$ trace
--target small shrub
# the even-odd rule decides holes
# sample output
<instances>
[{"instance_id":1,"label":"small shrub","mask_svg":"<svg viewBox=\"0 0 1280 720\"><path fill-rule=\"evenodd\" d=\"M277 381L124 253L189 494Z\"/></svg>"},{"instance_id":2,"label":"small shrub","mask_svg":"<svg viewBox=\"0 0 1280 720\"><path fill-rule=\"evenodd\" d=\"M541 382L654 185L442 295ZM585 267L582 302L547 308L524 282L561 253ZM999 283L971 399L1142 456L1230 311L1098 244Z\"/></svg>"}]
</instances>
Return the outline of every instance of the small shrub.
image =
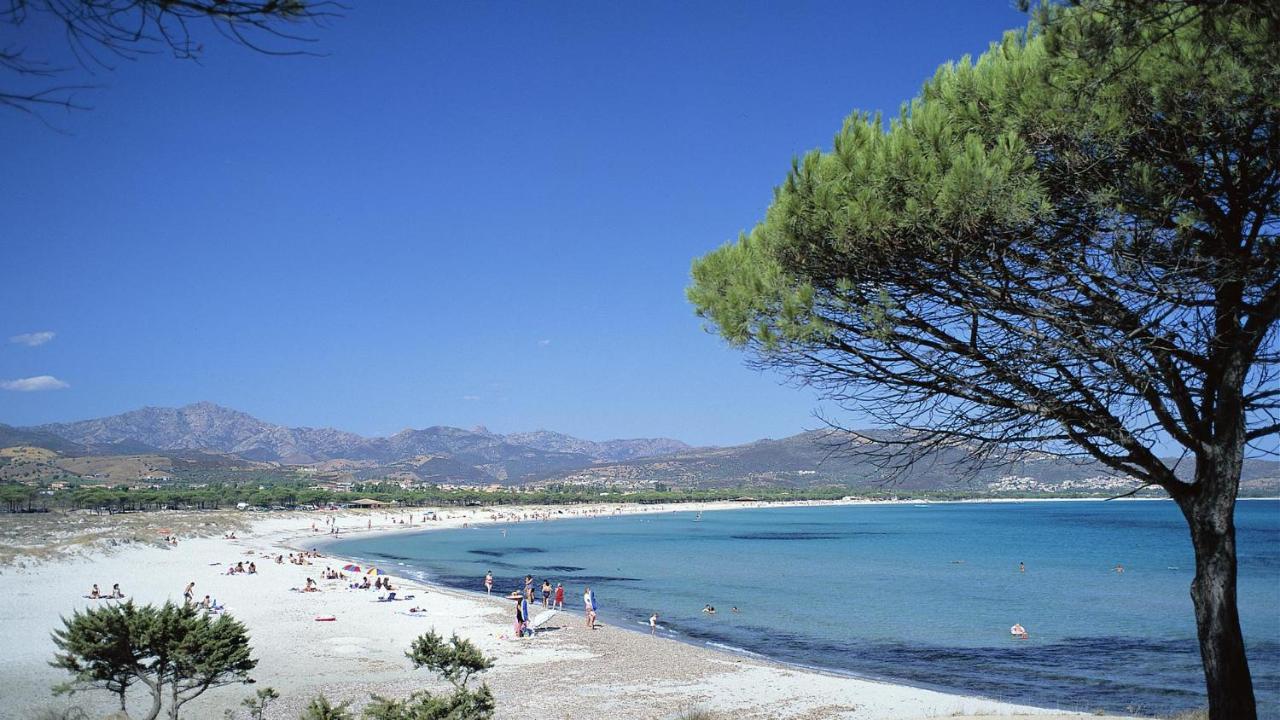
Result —
<instances>
[{"instance_id":1,"label":"small shrub","mask_svg":"<svg viewBox=\"0 0 1280 720\"><path fill-rule=\"evenodd\" d=\"M273 701L279 698L279 693L269 686L256 691L255 695L245 698L241 704L248 708L251 720L263 720L266 707Z\"/></svg>"},{"instance_id":2,"label":"small shrub","mask_svg":"<svg viewBox=\"0 0 1280 720\"><path fill-rule=\"evenodd\" d=\"M299 717L299 720L354 720L352 715L348 709L349 702L345 701L335 706L323 695L319 695L311 700Z\"/></svg>"}]
</instances>

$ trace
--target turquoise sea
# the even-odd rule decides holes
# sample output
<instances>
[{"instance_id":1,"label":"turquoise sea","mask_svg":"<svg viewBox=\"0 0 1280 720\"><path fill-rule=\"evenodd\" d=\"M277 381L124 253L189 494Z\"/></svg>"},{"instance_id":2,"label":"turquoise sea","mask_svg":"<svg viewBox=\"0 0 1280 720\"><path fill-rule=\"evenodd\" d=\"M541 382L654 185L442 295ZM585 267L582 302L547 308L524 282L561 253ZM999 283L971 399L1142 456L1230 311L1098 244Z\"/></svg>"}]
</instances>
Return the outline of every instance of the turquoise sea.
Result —
<instances>
[{"instance_id":1,"label":"turquoise sea","mask_svg":"<svg viewBox=\"0 0 1280 720\"><path fill-rule=\"evenodd\" d=\"M395 572L479 592L486 570L496 575L495 592L516 589L526 573L566 584L566 606L579 612L584 585L595 589L603 623L646 631L649 614L658 612L662 631L675 639L766 656L794 664L1042 706L1156 715L1205 705L1189 586L1193 575L1193 555L1184 521L1173 503L1090 501L800 507L669 513L491 525L466 529L341 540L328 546L328 552L372 561ZM1280 718L1280 500L1246 500L1238 504L1239 601L1261 717ZM1012 640L1008 630L1017 621L1031 633L1028 640ZM701 612L710 603L716 615Z\"/></svg>"}]
</instances>

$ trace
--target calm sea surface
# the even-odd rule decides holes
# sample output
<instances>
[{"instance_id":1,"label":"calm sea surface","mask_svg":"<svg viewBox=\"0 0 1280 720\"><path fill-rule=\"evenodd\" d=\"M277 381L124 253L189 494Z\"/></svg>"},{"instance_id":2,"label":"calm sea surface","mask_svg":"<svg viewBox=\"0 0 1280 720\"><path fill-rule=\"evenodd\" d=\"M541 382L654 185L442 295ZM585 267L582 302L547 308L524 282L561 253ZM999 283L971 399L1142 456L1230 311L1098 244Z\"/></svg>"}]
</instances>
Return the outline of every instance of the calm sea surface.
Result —
<instances>
[{"instance_id":1,"label":"calm sea surface","mask_svg":"<svg viewBox=\"0 0 1280 720\"><path fill-rule=\"evenodd\" d=\"M946 504L781 508L694 512L509 524L447 531L343 540L329 546L329 552L366 559L397 573L478 591L486 570L496 575L495 591L516 589L525 573L566 584L566 607L580 612L583 585L596 589L602 622L641 630L655 610L665 633L681 640L753 653L796 664L1050 707L1157 714L1203 706L1203 681L1188 590L1193 574L1193 556L1184 519L1170 502L1030 502L1013 504ZM1261 717L1280 718L1280 501L1249 500L1238 504L1239 601ZM1012 640L1007 630L1016 621L1029 629L1030 640ZM709 603L718 610L713 617L700 612Z\"/></svg>"}]
</instances>

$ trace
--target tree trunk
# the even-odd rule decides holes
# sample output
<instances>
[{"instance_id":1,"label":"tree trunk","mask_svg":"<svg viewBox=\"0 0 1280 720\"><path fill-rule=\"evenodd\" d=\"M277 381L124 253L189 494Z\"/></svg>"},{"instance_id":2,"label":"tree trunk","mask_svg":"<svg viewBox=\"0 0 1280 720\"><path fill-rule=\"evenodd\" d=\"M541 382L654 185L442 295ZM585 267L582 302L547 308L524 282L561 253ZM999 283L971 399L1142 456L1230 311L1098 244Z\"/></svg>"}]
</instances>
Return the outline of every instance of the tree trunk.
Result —
<instances>
[{"instance_id":1,"label":"tree trunk","mask_svg":"<svg viewBox=\"0 0 1280 720\"><path fill-rule=\"evenodd\" d=\"M1239 473L1234 478L1206 476L1213 473L1229 473L1232 466L1239 467L1239 463L1208 463L1198 463L1196 488L1200 491L1179 501L1190 528L1196 559L1196 573L1191 588L1208 697L1210 720L1257 720L1256 706L1237 606L1237 559L1235 539L1234 514Z\"/></svg>"},{"instance_id":2,"label":"tree trunk","mask_svg":"<svg viewBox=\"0 0 1280 720\"><path fill-rule=\"evenodd\" d=\"M153 685L148 683L152 696L152 705L147 714L142 720L157 720L162 708L162 702L163 684L157 684Z\"/></svg>"}]
</instances>

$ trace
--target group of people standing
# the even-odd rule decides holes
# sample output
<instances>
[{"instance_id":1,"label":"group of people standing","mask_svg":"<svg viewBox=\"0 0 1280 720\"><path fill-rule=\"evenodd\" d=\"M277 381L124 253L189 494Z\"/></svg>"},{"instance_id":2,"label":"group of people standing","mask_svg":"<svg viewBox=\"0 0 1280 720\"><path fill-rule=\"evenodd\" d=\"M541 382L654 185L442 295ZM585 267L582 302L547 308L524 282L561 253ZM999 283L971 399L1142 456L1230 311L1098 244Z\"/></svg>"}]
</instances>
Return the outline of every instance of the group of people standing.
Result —
<instances>
[{"instance_id":1,"label":"group of people standing","mask_svg":"<svg viewBox=\"0 0 1280 720\"><path fill-rule=\"evenodd\" d=\"M514 631L517 638L533 634L529 625L532 618L528 606L537 602L537 594L540 590L543 607L547 609L562 610L564 606L565 589L562 583L556 583L553 588L550 579L544 579L539 589L532 575L525 575L522 589L513 590L507 599L515 601L515 618ZM586 624L589 629L594 629L597 615L597 605L594 593L588 586L583 595ZM486 573L483 583L487 594L491 594L494 584L494 578L491 571Z\"/></svg>"}]
</instances>

